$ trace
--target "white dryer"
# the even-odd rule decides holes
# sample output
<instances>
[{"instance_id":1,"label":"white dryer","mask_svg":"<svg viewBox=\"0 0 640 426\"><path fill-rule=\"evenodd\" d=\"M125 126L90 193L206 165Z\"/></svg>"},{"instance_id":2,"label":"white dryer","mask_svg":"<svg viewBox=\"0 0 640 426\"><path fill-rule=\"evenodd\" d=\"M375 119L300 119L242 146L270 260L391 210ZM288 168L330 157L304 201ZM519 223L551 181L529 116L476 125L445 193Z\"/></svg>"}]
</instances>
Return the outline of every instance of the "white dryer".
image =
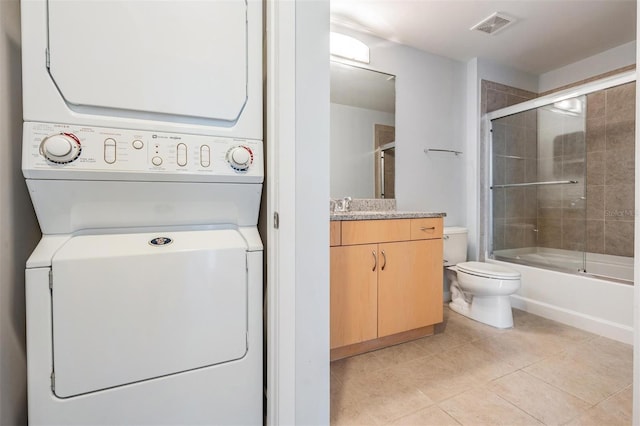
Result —
<instances>
[{"instance_id":1,"label":"white dryer","mask_svg":"<svg viewBox=\"0 0 640 426\"><path fill-rule=\"evenodd\" d=\"M261 424L263 416L262 307L262 245L256 228L263 177L261 141L66 124L24 123L23 170L44 236L26 265L28 402L30 424L84 425L177 424Z\"/></svg>"},{"instance_id":2,"label":"white dryer","mask_svg":"<svg viewBox=\"0 0 640 426\"><path fill-rule=\"evenodd\" d=\"M30 121L235 137L262 140L262 2L258 0L186 0L174 1L152 0L104 1L68 0L21 0L24 121Z\"/></svg>"}]
</instances>

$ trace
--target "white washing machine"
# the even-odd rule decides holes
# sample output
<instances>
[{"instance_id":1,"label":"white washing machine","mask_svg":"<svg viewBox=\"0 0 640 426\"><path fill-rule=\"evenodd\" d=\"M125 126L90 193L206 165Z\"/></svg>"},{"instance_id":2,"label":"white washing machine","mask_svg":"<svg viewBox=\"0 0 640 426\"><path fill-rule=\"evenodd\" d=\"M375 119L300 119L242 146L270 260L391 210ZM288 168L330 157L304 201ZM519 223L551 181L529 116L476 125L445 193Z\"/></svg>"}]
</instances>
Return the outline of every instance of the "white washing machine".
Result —
<instances>
[{"instance_id":1,"label":"white washing machine","mask_svg":"<svg viewBox=\"0 0 640 426\"><path fill-rule=\"evenodd\" d=\"M203 136L41 123L24 123L23 170L44 236L26 265L28 402L30 424L86 425L93 424L262 424L262 247L256 227L263 176L261 142Z\"/></svg>"},{"instance_id":2,"label":"white washing machine","mask_svg":"<svg viewBox=\"0 0 640 426\"><path fill-rule=\"evenodd\" d=\"M262 245L256 228L263 178L262 131L262 2L258 0L141 1L27 0L21 1L24 121L23 171L44 237L26 264L28 406L30 424L262 424L263 383L262 342Z\"/></svg>"}]
</instances>

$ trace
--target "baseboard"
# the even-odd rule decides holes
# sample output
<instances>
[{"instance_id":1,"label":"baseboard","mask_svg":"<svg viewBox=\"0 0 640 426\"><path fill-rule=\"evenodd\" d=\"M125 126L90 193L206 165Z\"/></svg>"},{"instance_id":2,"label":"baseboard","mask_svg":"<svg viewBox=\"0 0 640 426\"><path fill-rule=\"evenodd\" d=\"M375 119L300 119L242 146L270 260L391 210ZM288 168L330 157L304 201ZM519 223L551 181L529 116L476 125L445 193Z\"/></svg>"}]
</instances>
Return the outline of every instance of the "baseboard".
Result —
<instances>
[{"instance_id":1,"label":"baseboard","mask_svg":"<svg viewBox=\"0 0 640 426\"><path fill-rule=\"evenodd\" d=\"M628 344L633 344L634 331L632 327L588 315L556 306L517 295L511 295L511 299L512 307L546 318L608 338Z\"/></svg>"}]
</instances>

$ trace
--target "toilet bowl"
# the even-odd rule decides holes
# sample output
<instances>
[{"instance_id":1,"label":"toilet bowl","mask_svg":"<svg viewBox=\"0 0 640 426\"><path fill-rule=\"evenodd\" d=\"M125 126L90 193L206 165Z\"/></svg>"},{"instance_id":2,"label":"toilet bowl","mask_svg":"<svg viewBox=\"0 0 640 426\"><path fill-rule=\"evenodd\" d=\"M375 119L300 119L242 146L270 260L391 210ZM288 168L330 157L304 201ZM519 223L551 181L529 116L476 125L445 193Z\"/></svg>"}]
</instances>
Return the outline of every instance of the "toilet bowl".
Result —
<instances>
[{"instance_id":1,"label":"toilet bowl","mask_svg":"<svg viewBox=\"0 0 640 426\"><path fill-rule=\"evenodd\" d=\"M479 262L465 262L456 265L456 279L451 281L452 300L449 306L454 311L475 320L497 328L513 328L513 319L510 300L510 295L516 292L520 287L520 275L517 271L491 264Z\"/></svg>"},{"instance_id":2,"label":"toilet bowl","mask_svg":"<svg viewBox=\"0 0 640 426\"><path fill-rule=\"evenodd\" d=\"M467 229L458 227L444 228L445 275L450 285L451 301L449 305L452 310L475 320L497 328L513 328L513 319L510 300L510 295L516 292L520 287L520 272L498 265L473 261L466 263Z\"/></svg>"}]
</instances>

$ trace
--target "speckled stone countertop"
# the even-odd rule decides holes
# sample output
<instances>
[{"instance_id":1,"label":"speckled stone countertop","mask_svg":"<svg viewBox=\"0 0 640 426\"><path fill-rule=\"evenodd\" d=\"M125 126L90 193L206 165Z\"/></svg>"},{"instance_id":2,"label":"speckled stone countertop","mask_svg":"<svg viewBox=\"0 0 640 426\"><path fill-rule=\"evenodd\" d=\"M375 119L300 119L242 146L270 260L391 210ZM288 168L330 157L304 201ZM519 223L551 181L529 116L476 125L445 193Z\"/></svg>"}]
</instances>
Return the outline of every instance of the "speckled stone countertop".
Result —
<instances>
[{"instance_id":1,"label":"speckled stone countertop","mask_svg":"<svg viewBox=\"0 0 640 426\"><path fill-rule=\"evenodd\" d=\"M366 220L400 219L405 218L432 218L445 217L447 213L439 212L419 212L397 211L359 211L337 212L330 212L330 221L343 221Z\"/></svg>"},{"instance_id":2,"label":"speckled stone countertop","mask_svg":"<svg viewBox=\"0 0 640 426\"><path fill-rule=\"evenodd\" d=\"M335 204L337 200L333 198L330 202L330 221L376 220L411 218L430 218L445 217L447 213L439 212L429 212L399 211L396 208L396 201L393 199L353 199L350 203L350 207L349 211L333 211Z\"/></svg>"}]
</instances>

